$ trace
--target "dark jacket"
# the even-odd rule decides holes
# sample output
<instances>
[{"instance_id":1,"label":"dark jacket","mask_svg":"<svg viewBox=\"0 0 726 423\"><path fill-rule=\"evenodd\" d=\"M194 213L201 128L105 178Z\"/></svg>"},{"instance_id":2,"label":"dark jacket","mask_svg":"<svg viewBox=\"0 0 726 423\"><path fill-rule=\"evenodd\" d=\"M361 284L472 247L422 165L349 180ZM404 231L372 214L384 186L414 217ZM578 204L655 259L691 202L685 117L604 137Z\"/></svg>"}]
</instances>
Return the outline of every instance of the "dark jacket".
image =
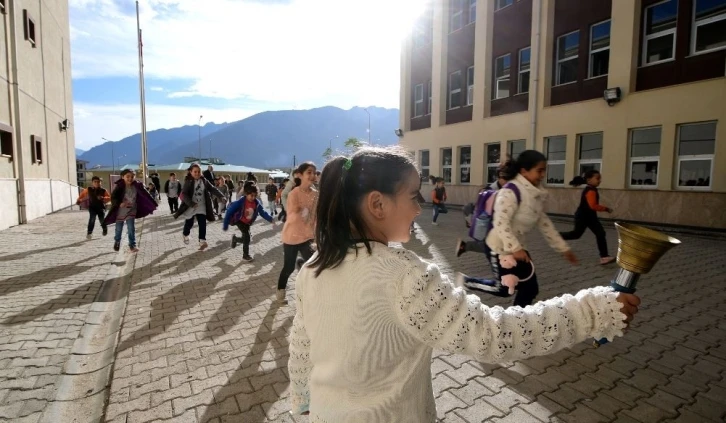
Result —
<instances>
[{"instance_id":1,"label":"dark jacket","mask_svg":"<svg viewBox=\"0 0 726 423\"><path fill-rule=\"evenodd\" d=\"M151 214L156 210L157 206L156 202L146 189L144 185L137 181L131 182L136 189L136 205L137 207L136 218L142 218ZM115 185L116 185L111 195L111 208L105 219L105 223L108 224L115 223L119 207L123 201L125 194L126 186L123 179L119 179Z\"/></svg>"},{"instance_id":2,"label":"dark jacket","mask_svg":"<svg viewBox=\"0 0 726 423\"><path fill-rule=\"evenodd\" d=\"M161 187L160 186L160 180L158 176L156 175L152 175L151 178L152 182L156 188L157 191L160 191Z\"/></svg>"},{"instance_id":3,"label":"dark jacket","mask_svg":"<svg viewBox=\"0 0 726 423\"><path fill-rule=\"evenodd\" d=\"M182 215L188 209L195 206L193 199L195 180L193 177L189 176L185 178L182 190L182 203L174 214L175 219ZM216 220L212 203L211 195L221 199L225 199L225 196L205 178L201 178L205 185L205 211L207 220L211 222Z\"/></svg>"},{"instance_id":4,"label":"dark jacket","mask_svg":"<svg viewBox=\"0 0 726 423\"><path fill-rule=\"evenodd\" d=\"M235 224L240 221L244 212L244 206L247 198L243 196L229 205L225 214L223 225L223 230L226 230L230 224ZM262 202L258 199L256 199L256 208L249 224L253 224L259 215L272 224L273 218L265 211Z\"/></svg>"},{"instance_id":5,"label":"dark jacket","mask_svg":"<svg viewBox=\"0 0 726 423\"><path fill-rule=\"evenodd\" d=\"M210 170L207 170L203 171L203 176L205 179L213 184L214 184L216 177L213 172L208 171Z\"/></svg>"},{"instance_id":6,"label":"dark jacket","mask_svg":"<svg viewBox=\"0 0 726 423\"><path fill-rule=\"evenodd\" d=\"M170 184L173 183L169 180L168 179L165 183L164 189L164 193L167 194L169 193ZM177 190L177 195L181 194L182 190L182 187L181 182L180 182L177 180L173 182L178 185Z\"/></svg>"}]
</instances>

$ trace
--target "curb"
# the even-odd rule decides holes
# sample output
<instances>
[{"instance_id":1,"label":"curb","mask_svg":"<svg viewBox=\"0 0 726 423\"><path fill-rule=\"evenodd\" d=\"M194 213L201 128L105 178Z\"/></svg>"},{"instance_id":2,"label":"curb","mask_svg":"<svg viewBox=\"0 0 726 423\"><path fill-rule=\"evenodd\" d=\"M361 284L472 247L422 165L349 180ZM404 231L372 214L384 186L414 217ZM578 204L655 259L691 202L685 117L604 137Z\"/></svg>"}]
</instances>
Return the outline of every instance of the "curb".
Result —
<instances>
[{"instance_id":1,"label":"curb","mask_svg":"<svg viewBox=\"0 0 726 423\"><path fill-rule=\"evenodd\" d=\"M137 254L128 255L125 250L121 250L115 257L100 289L96 296L79 335L71 349L71 355L64 365L57 387L55 398L48 405L38 422L42 423L72 422L77 423L93 423L102 421L105 411L118 338L131 284L131 275L135 267ZM145 218L137 230L137 238L141 240Z\"/></svg>"}]
</instances>

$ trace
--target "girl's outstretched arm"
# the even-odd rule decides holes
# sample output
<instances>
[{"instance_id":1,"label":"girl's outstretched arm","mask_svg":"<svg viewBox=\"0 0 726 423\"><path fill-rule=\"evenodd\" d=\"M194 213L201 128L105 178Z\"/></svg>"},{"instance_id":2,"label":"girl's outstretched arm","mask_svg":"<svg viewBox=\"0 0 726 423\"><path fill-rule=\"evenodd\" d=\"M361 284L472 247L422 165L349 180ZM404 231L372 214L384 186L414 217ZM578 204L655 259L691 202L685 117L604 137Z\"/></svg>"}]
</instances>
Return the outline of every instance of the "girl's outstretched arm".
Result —
<instances>
[{"instance_id":1,"label":"girl's outstretched arm","mask_svg":"<svg viewBox=\"0 0 726 423\"><path fill-rule=\"evenodd\" d=\"M413 253L404 250L399 253L407 264L403 276L397 279L395 307L400 323L413 336L433 348L439 348L451 353L467 354L481 361L493 363L550 354L590 338L606 338L611 340L616 336L622 336L622 329L626 327L626 315L621 312L622 305L616 298L618 294L608 287L597 287L583 290L575 295L567 294L526 307L490 307L483 305L476 295L468 295L461 289L455 288L446 276L442 276L437 266L422 260Z\"/></svg>"}]
</instances>

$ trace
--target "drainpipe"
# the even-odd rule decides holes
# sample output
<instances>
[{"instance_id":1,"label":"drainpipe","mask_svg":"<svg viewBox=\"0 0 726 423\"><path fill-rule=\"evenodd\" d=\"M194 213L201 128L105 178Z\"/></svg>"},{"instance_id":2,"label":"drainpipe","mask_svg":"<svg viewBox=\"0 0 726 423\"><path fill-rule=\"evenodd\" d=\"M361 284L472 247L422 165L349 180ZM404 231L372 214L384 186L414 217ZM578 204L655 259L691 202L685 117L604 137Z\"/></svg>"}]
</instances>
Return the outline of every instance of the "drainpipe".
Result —
<instances>
[{"instance_id":1,"label":"drainpipe","mask_svg":"<svg viewBox=\"0 0 726 423\"><path fill-rule=\"evenodd\" d=\"M536 8L536 12L534 15L536 16L535 27L536 31L531 51L534 53L532 57L532 68L530 74L531 75L530 92L532 96L534 107L531 113L531 132L530 137L532 144L532 149L536 149L536 132L538 112L538 106L539 88L538 90L539 74L540 42L541 36L541 21L543 5L544 0L535 0Z\"/></svg>"},{"instance_id":2,"label":"drainpipe","mask_svg":"<svg viewBox=\"0 0 726 423\"><path fill-rule=\"evenodd\" d=\"M8 20L8 25L6 25L5 38L8 42L7 54L6 58L9 71L8 79L9 87L9 102L10 118L13 123L14 131L13 137L14 143L14 154L13 158L15 175L17 182L18 218L19 224L23 224L27 222L27 214L25 196L23 161L23 156L22 151L23 142L21 127L18 80L17 47L16 12L11 8L6 15ZM17 5L13 2L13 6Z\"/></svg>"}]
</instances>

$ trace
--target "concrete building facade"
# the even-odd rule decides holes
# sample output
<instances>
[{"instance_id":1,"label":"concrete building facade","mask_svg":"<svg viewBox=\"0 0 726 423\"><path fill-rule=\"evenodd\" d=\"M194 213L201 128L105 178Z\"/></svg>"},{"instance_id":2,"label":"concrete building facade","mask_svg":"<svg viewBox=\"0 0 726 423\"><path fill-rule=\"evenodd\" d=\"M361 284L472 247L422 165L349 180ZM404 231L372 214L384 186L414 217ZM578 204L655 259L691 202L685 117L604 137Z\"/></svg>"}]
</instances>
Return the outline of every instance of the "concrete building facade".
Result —
<instances>
[{"instance_id":1,"label":"concrete building facade","mask_svg":"<svg viewBox=\"0 0 726 423\"><path fill-rule=\"evenodd\" d=\"M0 0L0 30L2 37L0 44L0 184L0 229L20 224L71 205L77 197L75 147L72 120L73 112L71 82L70 36L68 0Z\"/></svg>"},{"instance_id":2,"label":"concrete building facade","mask_svg":"<svg viewBox=\"0 0 726 423\"><path fill-rule=\"evenodd\" d=\"M570 179L592 167L602 171L601 200L614 209L613 218L634 221L726 229L726 0L434 0L421 16L402 47L401 70L400 126L403 131L402 145L415 154L424 175L444 176L451 204L472 202L479 188L496 177L496 165L526 149L537 149L549 157L546 184L549 193L548 212L572 215L579 201L580 190L567 186Z\"/></svg>"}]
</instances>

